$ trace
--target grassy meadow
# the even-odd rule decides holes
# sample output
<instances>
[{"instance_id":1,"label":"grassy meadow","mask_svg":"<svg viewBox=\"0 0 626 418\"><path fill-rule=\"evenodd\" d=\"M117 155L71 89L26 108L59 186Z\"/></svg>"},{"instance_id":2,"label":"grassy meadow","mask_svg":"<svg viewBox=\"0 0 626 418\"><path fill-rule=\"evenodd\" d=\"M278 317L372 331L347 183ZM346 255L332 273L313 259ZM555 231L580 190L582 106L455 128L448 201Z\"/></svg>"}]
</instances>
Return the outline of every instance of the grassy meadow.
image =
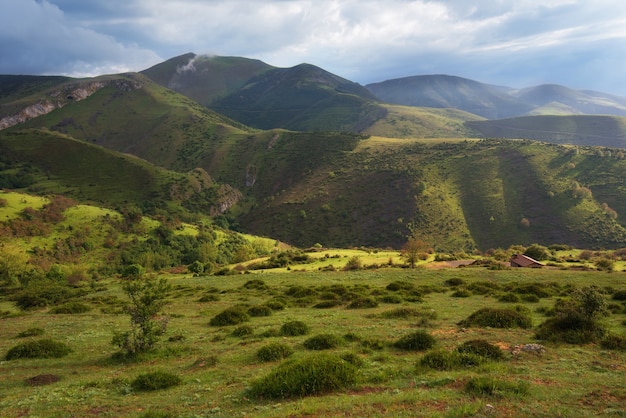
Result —
<instances>
[{"instance_id":1,"label":"grassy meadow","mask_svg":"<svg viewBox=\"0 0 626 418\"><path fill-rule=\"evenodd\" d=\"M568 416L620 416L625 414L626 351L605 349L598 343L576 344L542 342L535 338L536 329L557 300L585 286L597 286L612 313L599 321L611 334L625 335L626 305L612 296L626 290L623 273L553 269L524 269L490 270L480 267L407 269L398 267L355 271L288 271L224 276L158 275L172 285L161 315L169 318L167 330L155 350L132 359L119 356L111 341L114 333L129 328L129 318L121 308L128 300L117 277L83 284L74 299L92 308L81 314L59 314L51 307L23 311L11 300L16 290L5 293L0 304L0 349L1 355L0 416L128 416L147 417L250 416L271 417L296 416ZM323 351L341 356L358 366L357 378L347 387L313 396L275 397L254 397L249 388L284 363L322 355L322 351L306 349L312 336L333 334L336 346ZM502 348L503 359L441 370L424 366L422 359L430 353L452 352L463 343L477 338ZM456 325L482 307L512 309L519 304L529 309L533 328L497 328ZM65 343L73 351L62 358L5 360L4 354L17 344L44 338ZM167 389L148 391L134 390L133 381L141 374L159 371L179 376L180 384ZM402 350L394 345L399 339L418 330L434 336L435 346L423 351ZM209 325L219 313L235 306L249 314L240 324L216 326ZM260 349L275 344L286 346L291 355L285 360L264 361L259 358ZM309 327L306 335L292 336L281 334L281 326L292 321L302 321ZM522 345L542 343L545 352L514 350ZM472 391L476 383L484 381L494 390ZM502 302L504 294L520 296L517 303ZM352 253L341 254L339 258L352 258ZM395 257L385 253L380 258Z\"/></svg>"}]
</instances>

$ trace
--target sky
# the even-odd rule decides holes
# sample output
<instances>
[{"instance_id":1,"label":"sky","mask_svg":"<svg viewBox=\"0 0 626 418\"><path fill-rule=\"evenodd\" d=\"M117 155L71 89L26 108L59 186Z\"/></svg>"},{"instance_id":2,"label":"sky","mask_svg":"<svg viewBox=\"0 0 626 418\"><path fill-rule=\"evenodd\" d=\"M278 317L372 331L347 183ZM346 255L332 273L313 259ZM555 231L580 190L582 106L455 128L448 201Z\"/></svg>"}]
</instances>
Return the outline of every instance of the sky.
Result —
<instances>
[{"instance_id":1,"label":"sky","mask_svg":"<svg viewBox=\"0 0 626 418\"><path fill-rule=\"evenodd\" d=\"M626 96L626 0L185 0L0 0L0 74L67 75L79 77L142 70L170 58L187 53L256 58L276 67L289 67L302 63L313 64L340 76L362 84L415 75L446 74L464 77L487 83L520 88L546 83L562 84L575 89L588 89Z\"/></svg>"}]
</instances>

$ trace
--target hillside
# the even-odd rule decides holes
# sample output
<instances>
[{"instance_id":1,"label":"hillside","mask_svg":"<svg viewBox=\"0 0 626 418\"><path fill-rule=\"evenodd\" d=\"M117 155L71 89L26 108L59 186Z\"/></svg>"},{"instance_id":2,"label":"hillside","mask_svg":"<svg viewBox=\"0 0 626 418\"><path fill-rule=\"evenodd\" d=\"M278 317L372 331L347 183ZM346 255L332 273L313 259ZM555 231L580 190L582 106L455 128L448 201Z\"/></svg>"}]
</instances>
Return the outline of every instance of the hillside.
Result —
<instances>
[{"instance_id":1,"label":"hillside","mask_svg":"<svg viewBox=\"0 0 626 418\"><path fill-rule=\"evenodd\" d=\"M580 115L540 115L498 120L474 121L469 121L465 124L471 129L478 132L484 137L507 138L521 138L532 139L561 144L590 145L619 148L626 148L626 118L614 116Z\"/></svg>"}]
</instances>

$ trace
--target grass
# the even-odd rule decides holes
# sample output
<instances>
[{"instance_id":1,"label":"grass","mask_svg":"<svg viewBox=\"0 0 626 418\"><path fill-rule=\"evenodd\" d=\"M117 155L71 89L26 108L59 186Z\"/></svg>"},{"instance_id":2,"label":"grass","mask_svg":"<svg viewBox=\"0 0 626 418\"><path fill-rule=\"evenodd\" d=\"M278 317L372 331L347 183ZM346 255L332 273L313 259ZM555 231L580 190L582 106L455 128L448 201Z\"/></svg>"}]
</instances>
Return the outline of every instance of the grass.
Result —
<instances>
[{"instance_id":1,"label":"grass","mask_svg":"<svg viewBox=\"0 0 626 418\"><path fill-rule=\"evenodd\" d=\"M120 363L112 357L116 350L111 344L112 332L128 329L128 317L122 313L102 313L97 309L77 315L51 315L46 307L2 319L0 330L0 352L3 356L12 346L38 337L14 337L35 328L44 329L45 337L68 345L73 352L59 359L24 359L0 362L0 373L7 378L0 380L0 409L10 417L26 409L32 415L85 415L96 409L117 415L138 416L138 408L180 416L208 413L231 416L246 413L261 417L299 415L426 416L450 415L470 404L479 411L487 402L505 416L508 410L533 416L553 415L557 404L561 414L577 416L608 410L624 411L623 372L612 365L625 363L626 352L616 349L607 350L595 344L557 345L543 342L547 351L540 355L532 353L508 354L515 345L535 343L534 329L503 329L470 327L462 330L455 324L482 307L510 308L510 304L498 301L498 294L473 295L467 298L450 298L451 288L443 284L451 278L463 279L464 286L493 281L503 288L521 283L557 283L578 288L591 284L614 289L607 298L624 287L620 274L588 271L453 269L392 269L370 271L266 273L257 276L195 277L188 275L163 275L178 291L170 294L164 313L170 316L168 330L155 352L142 359ZM409 282L416 288L428 287L445 291L425 293L422 302L403 302L400 306L382 304L372 309L346 309L346 304L322 310L295 304L288 298L283 310L273 311L271 316L251 317L241 337L232 333L243 325L209 326L209 319L236 305L259 306L282 295L290 288L315 289L317 302L331 290L339 294L358 293L362 295L384 292L391 282ZM296 362L320 354L352 359L360 369L350 388L334 388L320 396L270 399L266 396L250 398L248 391L256 380L285 370L282 362ZM437 339L437 349L452 352L468 341L483 340L504 349L506 356L497 362L491 360L472 367L456 367L449 370L415 369L416 353L394 349L391 344L414 331L423 314L429 317L427 332ZM526 382L529 391L522 395L496 388L502 395L475 395L464 391L467 383L477 377L515 383ZM182 383L162 391L135 392L131 383L137 376L159 369L182 378ZM302 345L310 336L322 334L344 336L341 346L320 351L309 351ZM256 354L261 348L280 342L294 350L287 360L259 361ZM117 280L102 280L103 290L77 298L84 302L97 295L104 301L124 297ZM559 296L555 294L526 305L535 325L546 319L541 308L550 309ZM307 325L310 334L285 337L279 332L282 325L298 320ZM624 311L601 320L614 336L624 334ZM62 378L48 386L28 387L22 382L45 373ZM218 290L220 301L197 303L199 294ZM0 311L16 311L12 301L0 300ZM261 277L264 285L245 287L252 277ZM169 340L172 335L182 335L186 338ZM479 350L485 343L470 343Z\"/></svg>"}]
</instances>

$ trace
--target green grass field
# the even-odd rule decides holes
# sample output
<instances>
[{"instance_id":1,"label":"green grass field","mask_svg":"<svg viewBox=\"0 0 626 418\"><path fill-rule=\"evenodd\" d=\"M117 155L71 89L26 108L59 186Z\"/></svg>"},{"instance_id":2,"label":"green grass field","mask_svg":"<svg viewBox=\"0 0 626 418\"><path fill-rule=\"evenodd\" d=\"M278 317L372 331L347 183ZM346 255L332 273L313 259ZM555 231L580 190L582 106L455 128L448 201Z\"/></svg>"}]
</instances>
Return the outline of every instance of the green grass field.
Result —
<instances>
[{"instance_id":1,"label":"green grass field","mask_svg":"<svg viewBox=\"0 0 626 418\"><path fill-rule=\"evenodd\" d=\"M567 290L596 284L612 307L613 314L600 320L611 333L625 335L626 309L623 302L611 301L611 294L626 289L623 273L540 269L488 270L483 268L427 269L389 269L351 272L292 272L196 277L190 275L164 276L172 286L164 312L170 318L168 328L156 351L136 361L115 361L112 334L130 327L128 317L120 311L125 299L118 279L101 280L83 288L87 294L77 298L93 308L84 314L51 314L49 308L22 312L5 296L0 303L0 354L0 416L251 416L272 417L295 416L527 416L622 416L625 412L626 352L602 349L598 344L575 345L542 343L534 338L534 329L461 328L456 324L481 307L512 308L515 304L500 302L498 297L519 285L551 286L560 290L535 302L521 302L530 310L534 328L546 319L543 313ZM294 349L293 360L317 353L303 347L304 340L318 334L333 334L340 338L340 346L326 351L358 357L360 365L357 382L348 388L324 395L282 399L260 399L249 396L248 389L253 382L276 368L281 361L260 362L255 352L271 343L280 342ZM423 330L436 338L436 349L451 351L467 340L483 339L504 349L505 358L472 367L441 371L416 367L426 352L401 351L391 344L415 330ZM19 343L46 337L67 344L73 351L68 356L56 359L3 359L8 350ZM238 305L246 309L271 302L281 302L285 309L272 311L270 316L253 317L241 325L210 327L209 320L224 309ZM181 377L181 385L155 392L137 392L130 386L134 378L149 371L165 371ZM498 382L528 385L527 393L497 392L489 396L466 393L466 385L473 378L490 378ZM283 323L296 320L307 323L310 334L293 337L281 336L278 331ZM545 344L545 353L510 353L515 346L533 343ZM32 386L26 381L41 375L54 375L61 379L48 385ZM350 310L352 299L371 298L378 306ZM451 279L462 280L460 288L473 289L468 297L455 297ZM43 329L43 336L18 338L18 334L33 328ZM414 292L388 290L391 283L407 283ZM232 332L243 324L252 328L249 336L234 336ZM330 300L338 302L333 308L316 308L317 303ZM401 308L412 309L409 316L388 314Z\"/></svg>"}]
</instances>

